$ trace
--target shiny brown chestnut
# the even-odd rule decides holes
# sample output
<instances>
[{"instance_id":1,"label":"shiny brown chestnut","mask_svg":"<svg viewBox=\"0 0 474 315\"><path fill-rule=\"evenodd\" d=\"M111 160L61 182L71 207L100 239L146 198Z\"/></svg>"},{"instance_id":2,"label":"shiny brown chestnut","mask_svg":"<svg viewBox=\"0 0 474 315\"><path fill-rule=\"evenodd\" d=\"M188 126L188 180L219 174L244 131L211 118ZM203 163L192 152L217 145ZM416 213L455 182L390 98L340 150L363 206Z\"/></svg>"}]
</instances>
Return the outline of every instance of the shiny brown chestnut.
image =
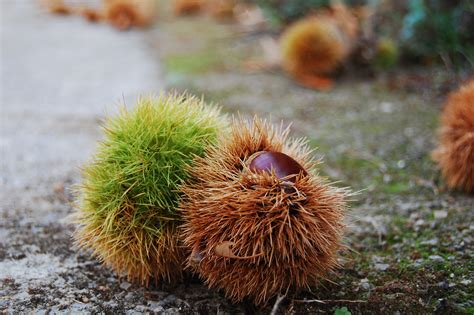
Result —
<instances>
[{"instance_id":1,"label":"shiny brown chestnut","mask_svg":"<svg viewBox=\"0 0 474 315\"><path fill-rule=\"evenodd\" d=\"M290 175L295 175L288 178L288 180L294 183L296 181L296 177L299 173L303 173L304 176L307 176L307 172L299 163L289 156L285 154L280 152L275 152L261 151L254 154L254 157L250 159L250 164L249 166L250 170L257 172L266 172L270 173L272 169L273 169L278 178L281 179L286 177Z\"/></svg>"}]
</instances>

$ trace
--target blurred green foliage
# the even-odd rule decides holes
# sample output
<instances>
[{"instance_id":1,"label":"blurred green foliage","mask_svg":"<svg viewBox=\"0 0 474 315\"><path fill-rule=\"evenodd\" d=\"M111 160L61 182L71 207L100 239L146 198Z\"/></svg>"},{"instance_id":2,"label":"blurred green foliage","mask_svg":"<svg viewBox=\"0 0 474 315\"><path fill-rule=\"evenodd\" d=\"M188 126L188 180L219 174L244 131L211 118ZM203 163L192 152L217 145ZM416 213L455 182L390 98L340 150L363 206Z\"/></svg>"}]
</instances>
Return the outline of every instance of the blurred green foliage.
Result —
<instances>
[{"instance_id":1,"label":"blurred green foliage","mask_svg":"<svg viewBox=\"0 0 474 315\"><path fill-rule=\"evenodd\" d=\"M336 308L334 312L334 315L351 315L351 312L349 311L347 307L344 307L340 308Z\"/></svg>"},{"instance_id":2,"label":"blurred green foliage","mask_svg":"<svg viewBox=\"0 0 474 315\"><path fill-rule=\"evenodd\" d=\"M371 40L366 41L376 46L368 47L376 51L375 61L375 67L386 69L394 66L399 56L406 60L417 61L433 61L442 59L446 63L457 65L463 65L467 63L474 67L474 0L340 0L350 7L365 6L375 13L373 18ZM305 16L316 10L335 2L331 0L246 0L257 4L263 10L273 26L282 27L295 20ZM365 23L362 18L361 23Z\"/></svg>"},{"instance_id":3,"label":"blurred green foliage","mask_svg":"<svg viewBox=\"0 0 474 315\"><path fill-rule=\"evenodd\" d=\"M391 38L384 37L379 39L376 45L376 51L374 59L374 65L376 69L385 70L391 69L396 65L398 58L399 53L397 43Z\"/></svg>"},{"instance_id":4,"label":"blurred green foliage","mask_svg":"<svg viewBox=\"0 0 474 315\"><path fill-rule=\"evenodd\" d=\"M403 48L408 55L414 57L432 57L441 56L443 59L448 58L456 64L467 60L472 65L474 65L474 1L470 0L409 0L407 3L407 13L403 20L403 24L400 34L400 38Z\"/></svg>"},{"instance_id":5,"label":"blurred green foliage","mask_svg":"<svg viewBox=\"0 0 474 315\"><path fill-rule=\"evenodd\" d=\"M288 23L303 16L307 14L313 10L326 6L330 4L331 0L253 0L253 2L260 6L272 23L272 24L277 26Z\"/></svg>"}]
</instances>

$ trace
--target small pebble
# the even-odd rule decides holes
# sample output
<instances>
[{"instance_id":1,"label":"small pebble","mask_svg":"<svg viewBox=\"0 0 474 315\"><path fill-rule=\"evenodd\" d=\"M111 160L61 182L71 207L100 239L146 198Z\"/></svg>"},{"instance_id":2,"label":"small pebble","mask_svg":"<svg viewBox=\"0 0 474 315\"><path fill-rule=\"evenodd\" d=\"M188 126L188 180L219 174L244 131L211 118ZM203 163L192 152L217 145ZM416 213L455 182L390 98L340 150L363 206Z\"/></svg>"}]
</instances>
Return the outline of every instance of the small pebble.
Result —
<instances>
[{"instance_id":1,"label":"small pebble","mask_svg":"<svg viewBox=\"0 0 474 315\"><path fill-rule=\"evenodd\" d=\"M443 281L441 282L440 282L436 285L439 285L437 286L444 289L448 288L448 283L444 281Z\"/></svg>"},{"instance_id":2,"label":"small pebble","mask_svg":"<svg viewBox=\"0 0 474 315\"><path fill-rule=\"evenodd\" d=\"M132 284L128 282L125 281L120 284L120 288L124 290L128 290L131 286Z\"/></svg>"},{"instance_id":3,"label":"small pebble","mask_svg":"<svg viewBox=\"0 0 474 315\"><path fill-rule=\"evenodd\" d=\"M405 128L404 131L404 135L408 137L412 137L415 133L415 132L414 128L408 127L409 128Z\"/></svg>"},{"instance_id":4,"label":"small pebble","mask_svg":"<svg viewBox=\"0 0 474 315\"><path fill-rule=\"evenodd\" d=\"M438 244L439 240L436 238L434 238L429 240L423 241L419 244L424 245L431 245L433 246Z\"/></svg>"},{"instance_id":5,"label":"small pebble","mask_svg":"<svg viewBox=\"0 0 474 315\"><path fill-rule=\"evenodd\" d=\"M383 261L382 257L375 255L373 255L371 259L373 263L377 264L378 263L383 263Z\"/></svg>"},{"instance_id":6,"label":"small pebble","mask_svg":"<svg viewBox=\"0 0 474 315\"><path fill-rule=\"evenodd\" d=\"M134 310L141 313L145 312L147 309L147 307L143 305L137 305Z\"/></svg>"},{"instance_id":7,"label":"small pebble","mask_svg":"<svg viewBox=\"0 0 474 315\"><path fill-rule=\"evenodd\" d=\"M465 246L465 242L463 240L461 243L454 245L454 248L457 250L463 250Z\"/></svg>"},{"instance_id":8,"label":"small pebble","mask_svg":"<svg viewBox=\"0 0 474 315\"><path fill-rule=\"evenodd\" d=\"M174 303L177 299L177 297L175 295L171 294L167 296L164 300L165 304L169 304Z\"/></svg>"},{"instance_id":9,"label":"small pebble","mask_svg":"<svg viewBox=\"0 0 474 315\"><path fill-rule=\"evenodd\" d=\"M443 210L436 210L438 211L434 211L434 218L437 219L443 219L447 217L448 215L447 211Z\"/></svg>"},{"instance_id":10,"label":"small pebble","mask_svg":"<svg viewBox=\"0 0 474 315\"><path fill-rule=\"evenodd\" d=\"M423 219L419 219L415 222L415 226L421 226L425 224L425 221Z\"/></svg>"},{"instance_id":11,"label":"small pebble","mask_svg":"<svg viewBox=\"0 0 474 315\"><path fill-rule=\"evenodd\" d=\"M393 103L387 102L382 102L380 105L380 111L384 113L392 113L394 109Z\"/></svg>"},{"instance_id":12,"label":"small pebble","mask_svg":"<svg viewBox=\"0 0 474 315\"><path fill-rule=\"evenodd\" d=\"M360 280L360 288L366 291L370 290L371 286L368 279L367 278L363 278L365 279Z\"/></svg>"},{"instance_id":13,"label":"small pebble","mask_svg":"<svg viewBox=\"0 0 474 315\"><path fill-rule=\"evenodd\" d=\"M114 308L118 308L119 306L120 305L116 302L112 301L105 304L106 305L111 308L114 309Z\"/></svg>"},{"instance_id":14,"label":"small pebble","mask_svg":"<svg viewBox=\"0 0 474 315\"><path fill-rule=\"evenodd\" d=\"M418 268L422 266L424 261L424 259L420 258L416 260L415 261L412 265L413 266L416 268Z\"/></svg>"},{"instance_id":15,"label":"small pebble","mask_svg":"<svg viewBox=\"0 0 474 315\"><path fill-rule=\"evenodd\" d=\"M379 264L375 264L375 269L376 269L380 271L385 271L391 266L388 264L383 264L377 263Z\"/></svg>"},{"instance_id":16,"label":"small pebble","mask_svg":"<svg viewBox=\"0 0 474 315\"><path fill-rule=\"evenodd\" d=\"M428 258L433 261L438 262L444 262L444 258L438 255L430 255Z\"/></svg>"},{"instance_id":17,"label":"small pebble","mask_svg":"<svg viewBox=\"0 0 474 315\"><path fill-rule=\"evenodd\" d=\"M164 312L164 308L161 306L157 306L157 307L152 309L152 312L155 313L160 313Z\"/></svg>"},{"instance_id":18,"label":"small pebble","mask_svg":"<svg viewBox=\"0 0 474 315\"><path fill-rule=\"evenodd\" d=\"M69 311L72 313L80 313L84 311L87 307L87 305L77 303L73 303L69 308Z\"/></svg>"}]
</instances>

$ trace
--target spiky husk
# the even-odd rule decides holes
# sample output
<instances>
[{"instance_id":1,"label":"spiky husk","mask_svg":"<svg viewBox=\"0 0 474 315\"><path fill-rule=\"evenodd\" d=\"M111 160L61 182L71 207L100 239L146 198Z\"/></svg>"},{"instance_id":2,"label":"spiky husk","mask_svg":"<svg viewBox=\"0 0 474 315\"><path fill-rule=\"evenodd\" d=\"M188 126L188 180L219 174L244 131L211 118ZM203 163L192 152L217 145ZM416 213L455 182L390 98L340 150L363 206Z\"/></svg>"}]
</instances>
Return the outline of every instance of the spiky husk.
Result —
<instances>
[{"instance_id":1,"label":"spiky husk","mask_svg":"<svg viewBox=\"0 0 474 315\"><path fill-rule=\"evenodd\" d=\"M53 14L64 15L68 15L72 13L72 8L65 4L63 0L41 0L41 4L51 13Z\"/></svg>"},{"instance_id":2,"label":"spiky husk","mask_svg":"<svg viewBox=\"0 0 474 315\"><path fill-rule=\"evenodd\" d=\"M382 69L388 69L392 67L396 64L398 57L399 52L398 47L395 41L389 38L382 38L377 42L376 49L376 53L374 62L376 67Z\"/></svg>"},{"instance_id":3,"label":"spiky husk","mask_svg":"<svg viewBox=\"0 0 474 315\"><path fill-rule=\"evenodd\" d=\"M302 139L292 140L287 139L289 129L275 128L264 121L255 118L253 122L246 122L239 119L234 121L230 137L220 139L217 146L208 148L205 157L197 159L190 172L194 180L181 187L184 194L180 207L184 218L183 232L184 242L191 252L187 265L197 272L210 286L223 289L228 298L238 301L248 298L258 305L262 305L277 294L292 288L296 289L311 286L337 265L336 253L339 248L344 226L342 220L346 208L345 199L348 190L333 187L315 173L317 163L310 158L311 152ZM248 163L252 155L260 151L272 151L283 152L294 159L310 173L306 176L299 174L293 186L277 178L275 173L255 173L249 170ZM228 244L232 244L231 256L220 254Z\"/></svg>"},{"instance_id":4,"label":"spiky husk","mask_svg":"<svg viewBox=\"0 0 474 315\"><path fill-rule=\"evenodd\" d=\"M468 192L474 192L474 80L471 80L457 91L452 93L448 98L441 116L441 126L439 130L439 145L433 153L433 157L440 167L448 187L461 190Z\"/></svg>"},{"instance_id":5,"label":"spiky husk","mask_svg":"<svg viewBox=\"0 0 474 315\"><path fill-rule=\"evenodd\" d=\"M195 14L199 12L203 9L204 5L204 0L173 0L172 5L174 14L179 16L184 15L190 15Z\"/></svg>"},{"instance_id":6,"label":"spiky husk","mask_svg":"<svg viewBox=\"0 0 474 315\"><path fill-rule=\"evenodd\" d=\"M346 5L341 3L337 4L333 4L319 14L322 17L328 17L332 19L343 33L347 41L349 46L353 46L359 35L359 29L358 14L360 14L359 10L353 8L349 9Z\"/></svg>"},{"instance_id":7,"label":"spiky husk","mask_svg":"<svg viewBox=\"0 0 474 315\"><path fill-rule=\"evenodd\" d=\"M319 19L314 17L310 17L299 21L288 28L283 34L281 39L283 66L290 74L297 77L301 74L325 74L334 71L343 59L346 54L346 47L338 29L333 22L326 19Z\"/></svg>"},{"instance_id":8,"label":"spiky husk","mask_svg":"<svg viewBox=\"0 0 474 315\"><path fill-rule=\"evenodd\" d=\"M83 18L92 23L95 23L100 21L104 19L104 15L103 10L89 7L85 6L78 8L78 14L82 16Z\"/></svg>"},{"instance_id":9,"label":"spiky husk","mask_svg":"<svg viewBox=\"0 0 474 315\"><path fill-rule=\"evenodd\" d=\"M149 26L153 21L156 16L156 8L154 0L104 0L104 14L106 19L115 27L120 30L126 30L133 26L144 27Z\"/></svg>"},{"instance_id":10,"label":"spiky husk","mask_svg":"<svg viewBox=\"0 0 474 315\"><path fill-rule=\"evenodd\" d=\"M236 5L236 1L234 0L209 0L207 5L210 15L216 19L221 20L228 20L234 18L234 9Z\"/></svg>"},{"instance_id":11,"label":"spiky husk","mask_svg":"<svg viewBox=\"0 0 474 315\"><path fill-rule=\"evenodd\" d=\"M156 282L160 280L171 281L181 278L185 252L179 241L177 230L181 220L176 211L179 197L178 186L189 176L185 168L191 163L195 155L202 155L206 146L215 141L218 132L223 132L225 120L219 116L218 109L205 105L201 100L185 95L162 96L158 97L140 98L134 110L128 111L124 108L118 116L107 120L104 127L105 138L99 145L98 150L91 162L83 168L83 182L79 187L77 219L78 227L75 233L75 239L80 247L92 249L94 255L105 264L110 266L119 274L126 273L129 280L148 285L153 278Z\"/></svg>"},{"instance_id":12,"label":"spiky husk","mask_svg":"<svg viewBox=\"0 0 474 315\"><path fill-rule=\"evenodd\" d=\"M343 6L334 6L330 10L324 11L316 16L312 16L299 20L292 25L282 34L281 41L283 68L291 75L296 78L308 75L320 75L329 74L335 71L342 62L346 59L354 45L357 32L357 22L354 16Z\"/></svg>"}]
</instances>

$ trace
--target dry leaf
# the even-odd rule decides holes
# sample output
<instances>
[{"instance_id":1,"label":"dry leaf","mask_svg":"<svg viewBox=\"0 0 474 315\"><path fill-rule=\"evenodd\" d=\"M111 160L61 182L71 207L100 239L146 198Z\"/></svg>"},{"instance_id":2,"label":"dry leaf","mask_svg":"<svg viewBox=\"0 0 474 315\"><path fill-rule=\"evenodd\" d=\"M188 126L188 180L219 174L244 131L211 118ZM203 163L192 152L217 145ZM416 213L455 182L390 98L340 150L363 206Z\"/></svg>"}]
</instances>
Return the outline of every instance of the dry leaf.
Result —
<instances>
[{"instance_id":1,"label":"dry leaf","mask_svg":"<svg viewBox=\"0 0 474 315\"><path fill-rule=\"evenodd\" d=\"M235 243L228 241L224 241L216 246L214 249L215 254L219 256L230 258L234 258L236 257L231 248Z\"/></svg>"},{"instance_id":2,"label":"dry leaf","mask_svg":"<svg viewBox=\"0 0 474 315\"><path fill-rule=\"evenodd\" d=\"M242 256L244 257L237 256L233 253L232 248L235 244L235 243L229 241L225 241L215 246L214 251L215 255L228 258L239 259L248 259L255 258L262 255L263 254L259 254L250 256Z\"/></svg>"}]
</instances>

